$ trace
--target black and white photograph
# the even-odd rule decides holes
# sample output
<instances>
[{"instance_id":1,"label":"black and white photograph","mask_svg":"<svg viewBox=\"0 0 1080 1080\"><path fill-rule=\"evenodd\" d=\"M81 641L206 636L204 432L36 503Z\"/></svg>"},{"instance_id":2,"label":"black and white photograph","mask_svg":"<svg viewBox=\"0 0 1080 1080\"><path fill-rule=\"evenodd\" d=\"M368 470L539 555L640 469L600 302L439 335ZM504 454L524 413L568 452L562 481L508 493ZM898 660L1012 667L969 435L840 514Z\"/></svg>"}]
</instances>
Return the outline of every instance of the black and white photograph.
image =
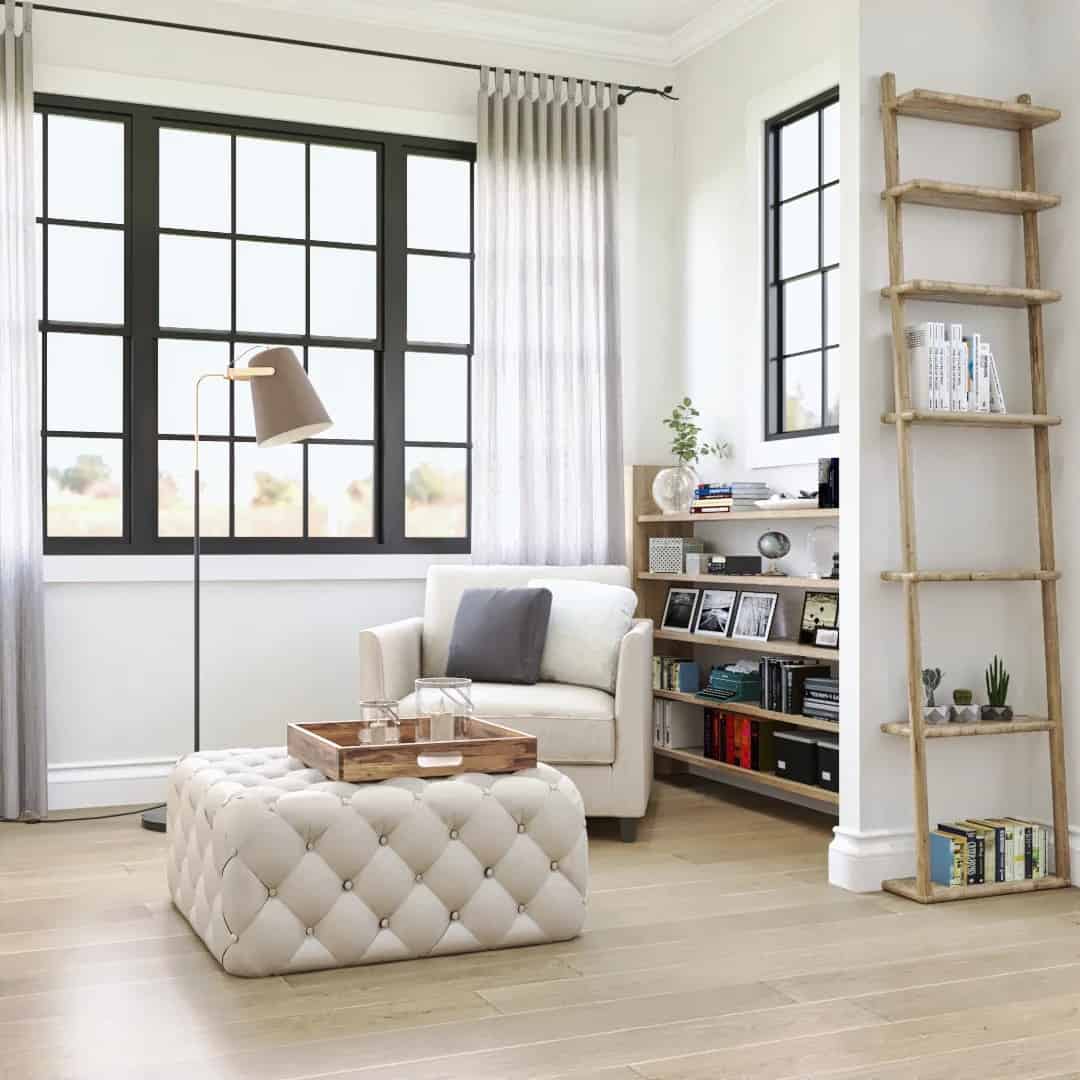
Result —
<instances>
[{"instance_id":1,"label":"black and white photograph","mask_svg":"<svg viewBox=\"0 0 1080 1080\"><path fill-rule=\"evenodd\" d=\"M806 644L817 643L818 630L835 630L838 625L839 598L836 592L808 591L804 598L799 637L800 642Z\"/></svg>"},{"instance_id":2,"label":"black and white photograph","mask_svg":"<svg viewBox=\"0 0 1080 1080\"><path fill-rule=\"evenodd\" d=\"M675 588L670 588L668 594L661 625L661 629L687 632L691 632L693 625L695 611L700 593L699 589Z\"/></svg>"},{"instance_id":3,"label":"black and white photograph","mask_svg":"<svg viewBox=\"0 0 1080 1080\"><path fill-rule=\"evenodd\" d=\"M726 637L730 629L737 596L737 590L703 589L695 626L695 633L707 636Z\"/></svg>"},{"instance_id":4,"label":"black and white photograph","mask_svg":"<svg viewBox=\"0 0 1080 1080\"><path fill-rule=\"evenodd\" d=\"M768 641L778 598L778 593L760 592L742 592L739 596L736 614L731 636L760 641Z\"/></svg>"}]
</instances>

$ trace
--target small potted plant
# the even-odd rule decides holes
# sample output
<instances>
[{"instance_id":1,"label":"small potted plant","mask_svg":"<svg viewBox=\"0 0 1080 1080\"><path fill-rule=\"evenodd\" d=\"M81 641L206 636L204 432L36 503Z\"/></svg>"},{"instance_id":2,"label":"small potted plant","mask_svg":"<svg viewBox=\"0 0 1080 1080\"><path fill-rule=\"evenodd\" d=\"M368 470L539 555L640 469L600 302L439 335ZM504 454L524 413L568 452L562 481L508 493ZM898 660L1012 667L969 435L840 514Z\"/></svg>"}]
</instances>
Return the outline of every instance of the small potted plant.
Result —
<instances>
[{"instance_id":1,"label":"small potted plant","mask_svg":"<svg viewBox=\"0 0 1080 1080\"><path fill-rule=\"evenodd\" d=\"M973 703L974 695L972 690L958 688L953 691L953 704L949 712L949 720L953 723L971 723L978 722L980 718L980 706Z\"/></svg>"},{"instance_id":2,"label":"small potted plant","mask_svg":"<svg viewBox=\"0 0 1080 1080\"><path fill-rule=\"evenodd\" d=\"M672 431L671 451L678 464L659 470L652 484L652 496L663 514L685 513L689 511L698 479L694 466L703 456L714 455L722 459L729 455L729 443L721 441L711 444L700 440L701 426L696 422L700 414L689 397L685 397L662 422Z\"/></svg>"},{"instance_id":3,"label":"small potted plant","mask_svg":"<svg viewBox=\"0 0 1080 1080\"><path fill-rule=\"evenodd\" d=\"M926 668L921 673L926 699L923 712L924 716L924 722L928 724L940 724L948 721L948 709L944 706L937 706L935 702L935 692L940 685L943 675L940 668Z\"/></svg>"},{"instance_id":4,"label":"small potted plant","mask_svg":"<svg viewBox=\"0 0 1080 1080\"><path fill-rule=\"evenodd\" d=\"M1002 663L995 653L992 663L986 668L985 681L989 705L982 706L981 717L984 722L1010 722L1013 718L1013 712L1007 701L1010 676Z\"/></svg>"}]
</instances>

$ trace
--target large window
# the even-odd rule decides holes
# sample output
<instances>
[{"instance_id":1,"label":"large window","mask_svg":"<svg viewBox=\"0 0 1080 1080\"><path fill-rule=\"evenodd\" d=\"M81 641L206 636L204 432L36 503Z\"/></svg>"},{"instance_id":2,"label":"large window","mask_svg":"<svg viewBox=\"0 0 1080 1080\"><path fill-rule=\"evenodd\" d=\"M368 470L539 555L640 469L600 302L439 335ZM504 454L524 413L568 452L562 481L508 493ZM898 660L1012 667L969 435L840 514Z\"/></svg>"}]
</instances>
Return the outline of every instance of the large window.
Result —
<instances>
[{"instance_id":1,"label":"large window","mask_svg":"<svg viewBox=\"0 0 1080 1080\"><path fill-rule=\"evenodd\" d=\"M839 109L836 89L769 121L766 126L766 322L765 433L767 440L834 433L839 425L839 339L836 301L839 259Z\"/></svg>"},{"instance_id":2,"label":"large window","mask_svg":"<svg viewBox=\"0 0 1080 1080\"><path fill-rule=\"evenodd\" d=\"M205 382L200 397L201 530L205 551L468 551L474 146L465 144L159 109L42 97L37 104L42 331L45 549L50 552L187 552L193 529L193 420L195 377L244 362L261 346L288 345L303 362L335 425L322 436L289 446L261 450L255 445L249 388L241 383Z\"/></svg>"}]
</instances>

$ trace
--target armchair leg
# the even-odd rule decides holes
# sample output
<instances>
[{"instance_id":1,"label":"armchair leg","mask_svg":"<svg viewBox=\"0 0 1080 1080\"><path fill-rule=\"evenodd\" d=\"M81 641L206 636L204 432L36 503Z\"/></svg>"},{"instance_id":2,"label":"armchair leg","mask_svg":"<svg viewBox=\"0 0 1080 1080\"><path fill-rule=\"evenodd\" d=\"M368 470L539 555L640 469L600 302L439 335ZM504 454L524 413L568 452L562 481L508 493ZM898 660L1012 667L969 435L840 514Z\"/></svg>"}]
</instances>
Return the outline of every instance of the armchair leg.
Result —
<instances>
[{"instance_id":1,"label":"armchair leg","mask_svg":"<svg viewBox=\"0 0 1080 1080\"><path fill-rule=\"evenodd\" d=\"M639 819L635 818L618 818L620 836L621 840L626 843L633 843L637 836Z\"/></svg>"}]
</instances>

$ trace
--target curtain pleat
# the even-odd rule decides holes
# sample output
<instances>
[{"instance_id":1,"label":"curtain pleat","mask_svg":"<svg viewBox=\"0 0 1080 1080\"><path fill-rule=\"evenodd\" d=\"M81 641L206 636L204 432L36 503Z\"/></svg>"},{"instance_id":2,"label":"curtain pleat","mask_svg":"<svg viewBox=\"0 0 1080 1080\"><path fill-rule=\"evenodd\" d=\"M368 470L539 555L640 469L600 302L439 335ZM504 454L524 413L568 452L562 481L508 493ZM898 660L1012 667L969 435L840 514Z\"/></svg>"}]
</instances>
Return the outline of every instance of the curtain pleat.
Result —
<instances>
[{"instance_id":1,"label":"curtain pleat","mask_svg":"<svg viewBox=\"0 0 1080 1080\"><path fill-rule=\"evenodd\" d=\"M618 333L617 182L617 91L612 86L510 71L483 69L478 97L476 350L474 364L473 555L480 562L497 563L575 564L620 562L624 559L620 355Z\"/></svg>"},{"instance_id":2,"label":"curtain pleat","mask_svg":"<svg viewBox=\"0 0 1080 1080\"><path fill-rule=\"evenodd\" d=\"M41 511L40 373L37 339L36 284L35 169L31 38L32 6L24 3L19 18L13 0L4 0L0 55L0 818L33 820L47 814L43 583Z\"/></svg>"}]
</instances>

